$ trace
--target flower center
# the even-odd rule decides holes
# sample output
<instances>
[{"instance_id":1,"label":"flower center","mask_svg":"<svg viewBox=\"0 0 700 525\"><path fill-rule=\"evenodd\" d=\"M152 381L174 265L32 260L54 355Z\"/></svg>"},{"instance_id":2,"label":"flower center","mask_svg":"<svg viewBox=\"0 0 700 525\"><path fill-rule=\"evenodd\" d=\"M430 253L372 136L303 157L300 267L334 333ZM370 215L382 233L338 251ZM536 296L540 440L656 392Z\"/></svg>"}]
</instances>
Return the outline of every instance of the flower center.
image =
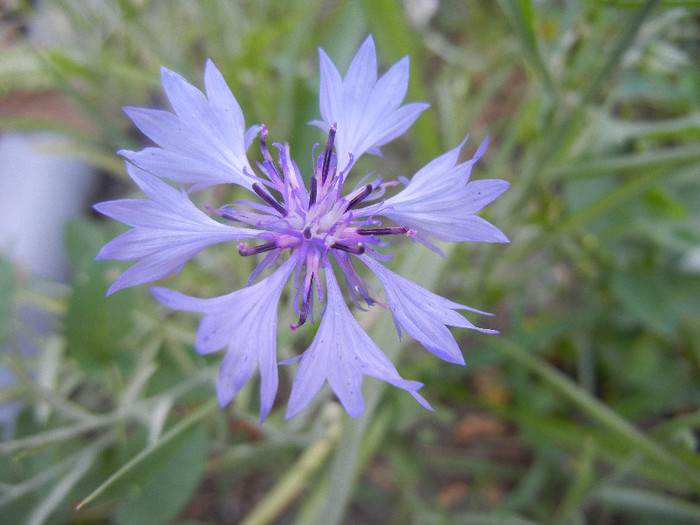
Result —
<instances>
[{"instance_id":1,"label":"flower center","mask_svg":"<svg viewBox=\"0 0 700 525\"><path fill-rule=\"evenodd\" d=\"M299 315L299 322L289 327L294 330L305 323L312 314L314 282L320 301L323 296L319 279L320 268L330 264L327 256L332 252L354 292L370 305L375 302L367 291L368 287L354 269L349 255L361 255L368 249L368 245L381 245L380 236L398 234L414 235L414 231L404 227L373 227L381 225L369 212L356 208L376 191L380 196L387 184L382 184L381 180L360 186L346 196L340 195L346 171L352 163L352 156L345 170L338 170L333 149L337 129L335 123L330 129L323 153L316 159L314 171L310 178L310 188L307 192L297 167L290 155L288 145L274 144L280 151L279 165L274 162L266 144L267 129L263 126L260 139L260 147L264 161L257 166L267 179L246 173L253 180L252 189L265 204L247 201L240 201L212 212L224 218L260 228L263 232L260 237L269 242L250 247L244 243L238 246L240 256L248 256L269 252L252 274L249 283L264 269L275 264L283 250L291 248L298 259L295 309Z\"/></svg>"}]
</instances>

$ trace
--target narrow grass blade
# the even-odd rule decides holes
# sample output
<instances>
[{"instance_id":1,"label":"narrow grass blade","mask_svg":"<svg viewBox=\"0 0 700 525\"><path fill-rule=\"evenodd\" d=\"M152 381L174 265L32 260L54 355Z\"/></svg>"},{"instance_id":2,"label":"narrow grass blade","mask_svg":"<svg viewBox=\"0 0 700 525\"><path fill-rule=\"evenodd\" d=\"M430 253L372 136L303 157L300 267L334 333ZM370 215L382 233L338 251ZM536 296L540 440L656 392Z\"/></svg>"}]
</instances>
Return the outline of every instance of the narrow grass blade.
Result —
<instances>
[{"instance_id":1,"label":"narrow grass blade","mask_svg":"<svg viewBox=\"0 0 700 525\"><path fill-rule=\"evenodd\" d=\"M171 441L180 435L191 426L196 423L215 410L218 406L218 402L214 399L202 405L196 410L183 419L162 436L160 440L152 445L144 449L123 466L77 505L75 510L79 510L92 501L119 480L132 469L152 454Z\"/></svg>"}]
</instances>

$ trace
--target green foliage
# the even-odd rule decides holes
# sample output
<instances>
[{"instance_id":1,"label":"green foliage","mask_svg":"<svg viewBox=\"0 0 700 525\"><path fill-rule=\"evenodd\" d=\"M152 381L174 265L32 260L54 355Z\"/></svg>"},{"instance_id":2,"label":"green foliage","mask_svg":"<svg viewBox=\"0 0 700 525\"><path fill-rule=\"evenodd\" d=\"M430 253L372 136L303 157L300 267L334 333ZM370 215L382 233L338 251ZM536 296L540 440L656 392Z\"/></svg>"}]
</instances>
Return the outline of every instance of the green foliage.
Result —
<instances>
[{"instance_id":1,"label":"green foliage","mask_svg":"<svg viewBox=\"0 0 700 525\"><path fill-rule=\"evenodd\" d=\"M67 309L64 319L64 327L66 338L70 343L67 350L86 376L100 381L114 372L115 366L123 377L133 373L134 349L128 348L127 336L133 323L135 296L134 290L128 290L127 293L114 295L114 300L105 300L106 291L110 282L109 278L116 270L105 272L105 264L95 263L94 258L103 244L109 239L109 234L92 221L80 220L69 224L66 231L66 250L74 265L74 285L67 301Z\"/></svg>"},{"instance_id":2,"label":"green foliage","mask_svg":"<svg viewBox=\"0 0 700 525\"><path fill-rule=\"evenodd\" d=\"M138 466L138 470L122 482L128 486L130 494L115 514L116 523L125 525L142 522L156 525L169 523L183 508L196 490L201 480L208 448L208 434L205 426L197 425L186 430L174 440L146 459Z\"/></svg>"},{"instance_id":3,"label":"green foliage","mask_svg":"<svg viewBox=\"0 0 700 525\"><path fill-rule=\"evenodd\" d=\"M124 264L92 260L102 244L123 230L89 216L68 225L65 246L74 268L71 287L40 281L0 259L0 363L16 379L0 388L0 404L20 410L14 429L0 445L0 521L11 523L376 523L459 524L488 523L690 523L699 516L700 342L700 76L696 1L656 0L594 2L542 0L442 1L431 20L415 18L409 10L421 2L328 0L216 2L110 0L102 3L55 0L40 3L42 16L63 30L45 39L18 37L0 55L0 95L61 93L81 119L0 117L0 129L59 131L75 139L77 154L93 162L111 184L126 177L115 149L142 147L120 106L168 107L159 85L158 66L174 68L199 86L205 57L211 57L227 78L249 122L265 122L274 140L288 140L303 173L309 171L309 146L322 139L306 122L317 117L317 46L322 46L343 69L366 34L373 32L383 68L408 53L411 58L410 100L427 100L432 106L404 138L385 148L378 172L409 176L433 157L471 135L467 150L489 134L492 144L472 176L509 179L513 186L483 214L511 237L511 245L447 246L447 262L418 246L402 245L393 264L404 275L453 299L497 314L471 321L502 331L496 337L456 330L468 367L443 364L406 338L400 345L389 314L371 311L358 317L406 378L421 380L436 413L425 412L406 396L369 379L365 383L366 413L353 421L328 397L287 423L282 418L292 370L282 367L279 405L265 424L258 427L256 384L246 385L229 409L219 411L213 391L220 355L198 356L192 351L197 317L165 311L141 287L103 296ZM199 257L176 278L178 289L206 298L244 285L252 265L220 247ZM38 337L17 314L29 310L56 318L55 331ZM309 332L279 333L280 353L289 358L308 346ZM18 2L9 23L34 23L40 12L34 2ZM38 350L21 353L20 342L30 339Z\"/></svg>"}]
</instances>

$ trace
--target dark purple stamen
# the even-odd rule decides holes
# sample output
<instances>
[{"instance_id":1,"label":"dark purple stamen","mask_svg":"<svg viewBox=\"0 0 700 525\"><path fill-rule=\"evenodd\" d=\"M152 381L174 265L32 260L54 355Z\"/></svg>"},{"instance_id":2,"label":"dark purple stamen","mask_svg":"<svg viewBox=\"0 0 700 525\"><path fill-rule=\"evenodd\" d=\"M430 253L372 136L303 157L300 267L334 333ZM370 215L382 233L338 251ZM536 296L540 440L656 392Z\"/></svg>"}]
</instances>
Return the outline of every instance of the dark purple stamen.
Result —
<instances>
[{"instance_id":1,"label":"dark purple stamen","mask_svg":"<svg viewBox=\"0 0 700 525\"><path fill-rule=\"evenodd\" d=\"M317 196L317 180L315 175L312 175L310 181L310 189L309 204L309 208L314 204L315 204Z\"/></svg>"},{"instance_id":2,"label":"dark purple stamen","mask_svg":"<svg viewBox=\"0 0 700 525\"><path fill-rule=\"evenodd\" d=\"M357 229L357 233L361 235L380 235L401 234L405 234L409 232L409 229L405 227L389 227L385 228L378 228L366 230Z\"/></svg>"},{"instance_id":3,"label":"dark purple stamen","mask_svg":"<svg viewBox=\"0 0 700 525\"><path fill-rule=\"evenodd\" d=\"M305 323L308 317L310 306L310 301L312 296L313 284L314 279L312 275L309 285L309 290L302 302L302 304L299 321L296 325L290 325L290 330L294 331Z\"/></svg>"},{"instance_id":4,"label":"dark purple stamen","mask_svg":"<svg viewBox=\"0 0 700 525\"><path fill-rule=\"evenodd\" d=\"M325 184L328 173L329 172L332 155L335 134L336 134L337 125L334 123L329 131L323 159L322 167L321 180L322 184Z\"/></svg>"},{"instance_id":5,"label":"dark purple stamen","mask_svg":"<svg viewBox=\"0 0 700 525\"><path fill-rule=\"evenodd\" d=\"M282 178L274 161L267 147L266 139L268 132L265 126L263 124L260 139L260 149L264 159L262 166L267 173L270 180L274 182L281 182Z\"/></svg>"},{"instance_id":6,"label":"dark purple stamen","mask_svg":"<svg viewBox=\"0 0 700 525\"><path fill-rule=\"evenodd\" d=\"M270 242L261 245L250 248L248 248L246 244L242 244L238 246L239 251L239 255L244 256L249 256L273 250L277 248L277 242Z\"/></svg>"},{"instance_id":7,"label":"dark purple stamen","mask_svg":"<svg viewBox=\"0 0 700 525\"><path fill-rule=\"evenodd\" d=\"M348 204L345 210L346 212L361 202L373 191L373 187L371 184L367 184Z\"/></svg>"},{"instance_id":8,"label":"dark purple stamen","mask_svg":"<svg viewBox=\"0 0 700 525\"><path fill-rule=\"evenodd\" d=\"M364 253L365 249L362 244L354 245L348 245L336 242L331 244L331 248L337 249L343 251L356 255L360 255Z\"/></svg>"},{"instance_id":9,"label":"dark purple stamen","mask_svg":"<svg viewBox=\"0 0 700 525\"><path fill-rule=\"evenodd\" d=\"M304 228L303 232L302 232L305 239L309 240L312 236L311 231L309 227L305 227L307 228Z\"/></svg>"},{"instance_id":10,"label":"dark purple stamen","mask_svg":"<svg viewBox=\"0 0 700 525\"><path fill-rule=\"evenodd\" d=\"M308 316L309 307L309 303L305 301L302 305L302 308L300 316L299 321L296 325L290 325L290 330L294 331L300 327L305 323Z\"/></svg>"},{"instance_id":11,"label":"dark purple stamen","mask_svg":"<svg viewBox=\"0 0 700 525\"><path fill-rule=\"evenodd\" d=\"M263 124L262 130L259 141L260 147L264 160L268 163L274 166L274 162L268 149L266 143L265 137L267 136L268 132L265 126Z\"/></svg>"},{"instance_id":12,"label":"dark purple stamen","mask_svg":"<svg viewBox=\"0 0 700 525\"><path fill-rule=\"evenodd\" d=\"M288 215L288 211L281 205L270 195L257 183L254 183L252 187L256 194L267 203L280 213L281 215L286 217Z\"/></svg>"}]
</instances>

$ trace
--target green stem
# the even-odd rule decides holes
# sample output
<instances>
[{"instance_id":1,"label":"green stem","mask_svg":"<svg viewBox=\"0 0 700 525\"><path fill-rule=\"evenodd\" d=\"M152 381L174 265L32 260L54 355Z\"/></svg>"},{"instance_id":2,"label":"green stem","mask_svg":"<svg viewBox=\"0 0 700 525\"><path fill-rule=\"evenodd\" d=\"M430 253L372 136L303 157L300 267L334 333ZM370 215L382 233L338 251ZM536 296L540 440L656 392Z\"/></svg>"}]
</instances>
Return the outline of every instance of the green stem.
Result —
<instances>
[{"instance_id":1,"label":"green stem","mask_svg":"<svg viewBox=\"0 0 700 525\"><path fill-rule=\"evenodd\" d=\"M341 413L333 414L326 435L308 447L296 463L288 470L286 474L275 486L255 507L242 523L242 525L264 525L273 522L283 509L303 491L312 475L322 466L336 443L341 432L341 425L340 421ZM337 405L327 405L327 407L337 408Z\"/></svg>"}]
</instances>

